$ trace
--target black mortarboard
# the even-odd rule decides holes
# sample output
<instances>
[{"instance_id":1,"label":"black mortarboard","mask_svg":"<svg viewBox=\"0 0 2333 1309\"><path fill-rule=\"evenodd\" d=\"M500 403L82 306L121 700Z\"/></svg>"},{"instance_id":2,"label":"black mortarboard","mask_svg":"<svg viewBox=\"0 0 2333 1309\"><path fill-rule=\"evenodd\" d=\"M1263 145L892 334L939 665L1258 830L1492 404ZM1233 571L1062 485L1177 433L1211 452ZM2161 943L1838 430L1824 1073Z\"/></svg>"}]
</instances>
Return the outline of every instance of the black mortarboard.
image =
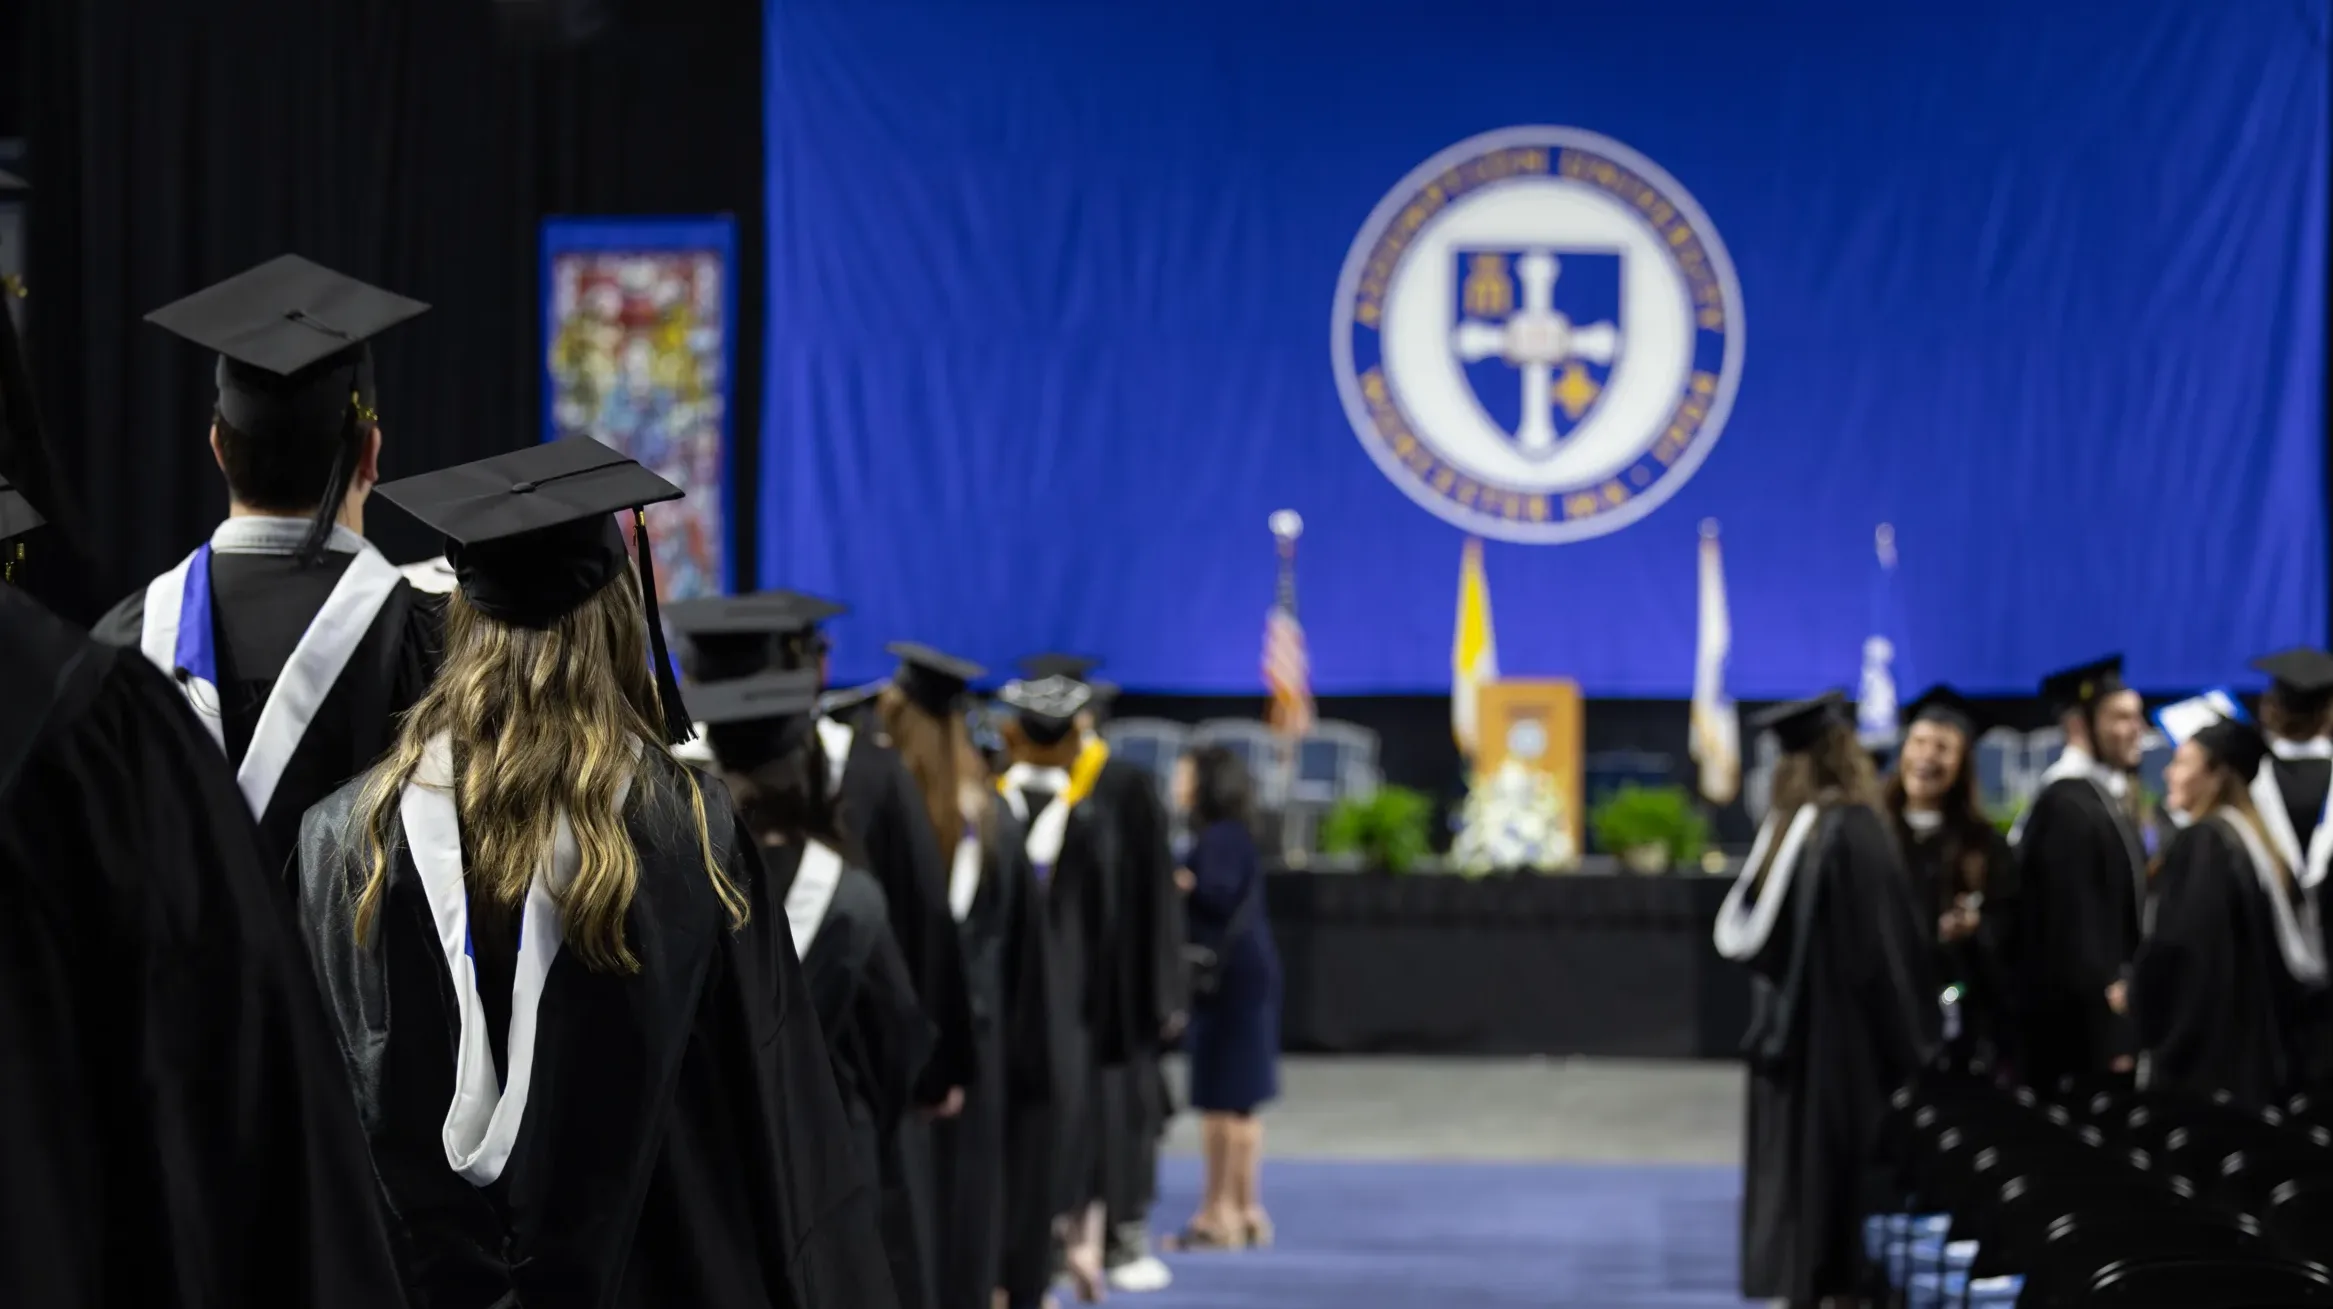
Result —
<instances>
[{"instance_id":1,"label":"black mortarboard","mask_svg":"<svg viewBox=\"0 0 2333 1309\"><path fill-rule=\"evenodd\" d=\"M675 630L687 637L691 648L689 671L698 681L737 677L771 668L794 668L799 661L792 655L802 637L815 631L818 624L848 611L839 603L793 591L778 590L741 597L720 597L683 601L667 607L665 613Z\"/></svg>"},{"instance_id":2,"label":"black mortarboard","mask_svg":"<svg viewBox=\"0 0 2333 1309\"><path fill-rule=\"evenodd\" d=\"M2263 656L2253 661L2252 667L2270 677L2280 698L2299 712L2312 712L2333 699L2333 656L2316 649L2299 647Z\"/></svg>"},{"instance_id":3,"label":"black mortarboard","mask_svg":"<svg viewBox=\"0 0 2333 1309\"><path fill-rule=\"evenodd\" d=\"M634 512L640 585L669 739L677 743L691 736L690 719L673 675L660 615L643 507L683 497L680 489L637 462L588 437L576 436L381 485L377 492L446 537L446 555L464 600L488 616L517 627L546 628L608 585L625 567L628 553L613 514L623 509Z\"/></svg>"},{"instance_id":4,"label":"black mortarboard","mask_svg":"<svg viewBox=\"0 0 2333 1309\"><path fill-rule=\"evenodd\" d=\"M998 693L998 700L1014 710L1025 734L1038 745L1049 745L1064 739L1075 726L1077 715L1089 705L1093 697L1092 689L1083 683L1066 677L1057 675L1039 679L1010 681Z\"/></svg>"},{"instance_id":5,"label":"black mortarboard","mask_svg":"<svg viewBox=\"0 0 2333 1309\"><path fill-rule=\"evenodd\" d=\"M23 493L7 480L5 476L0 476L0 543L6 543L44 525L46 521Z\"/></svg>"},{"instance_id":6,"label":"black mortarboard","mask_svg":"<svg viewBox=\"0 0 2333 1309\"><path fill-rule=\"evenodd\" d=\"M1018 664L1026 678L1035 679L1059 676L1078 681L1090 681L1090 675L1100 667L1101 660L1091 657L1054 652L1034 655L1021 659Z\"/></svg>"},{"instance_id":7,"label":"black mortarboard","mask_svg":"<svg viewBox=\"0 0 2333 1309\"><path fill-rule=\"evenodd\" d=\"M2061 714L2077 710L2087 710L2101 698L2123 688L2122 674L2123 655L2114 654L2050 674L2040 683L2040 693L2053 712Z\"/></svg>"},{"instance_id":8,"label":"black mortarboard","mask_svg":"<svg viewBox=\"0 0 2333 1309\"><path fill-rule=\"evenodd\" d=\"M887 646L887 652L901 661L892 682L906 697L931 714L944 717L954 712L972 681L984 675L986 670L980 665L915 642L896 642Z\"/></svg>"},{"instance_id":9,"label":"black mortarboard","mask_svg":"<svg viewBox=\"0 0 2333 1309\"><path fill-rule=\"evenodd\" d=\"M1939 684L1924 692L1907 709L1904 720L1907 727L1921 721L1937 722L1953 728L1973 742L1981 730L1980 718L1972 704L1949 685Z\"/></svg>"},{"instance_id":10,"label":"black mortarboard","mask_svg":"<svg viewBox=\"0 0 2333 1309\"><path fill-rule=\"evenodd\" d=\"M2234 719L2220 718L2196 732L2191 740L2200 746L2223 766L2241 778L2252 779L2269 752L2269 745L2259 729L2250 723Z\"/></svg>"},{"instance_id":11,"label":"black mortarboard","mask_svg":"<svg viewBox=\"0 0 2333 1309\"><path fill-rule=\"evenodd\" d=\"M724 769L749 771L799 746L815 728L820 678L815 670L801 669L766 672L746 677L690 684L689 694L692 705L707 730L708 742Z\"/></svg>"},{"instance_id":12,"label":"black mortarboard","mask_svg":"<svg viewBox=\"0 0 2333 1309\"><path fill-rule=\"evenodd\" d=\"M363 283L288 253L152 312L146 319L182 338L217 352L217 412L229 426L255 440L341 441L341 445L302 556L313 559L321 553L355 468L357 436L378 420L369 339L424 312L429 306Z\"/></svg>"},{"instance_id":13,"label":"black mortarboard","mask_svg":"<svg viewBox=\"0 0 2333 1309\"><path fill-rule=\"evenodd\" d=\"M1760 713L1752 721L1753 730L1773 733L1781 749L1787 753L1800 753L1812 748L1831 726L1844 723L1844 697L1836 690L1817 697L1775 706Z\"/></svg>"}]
</instances>

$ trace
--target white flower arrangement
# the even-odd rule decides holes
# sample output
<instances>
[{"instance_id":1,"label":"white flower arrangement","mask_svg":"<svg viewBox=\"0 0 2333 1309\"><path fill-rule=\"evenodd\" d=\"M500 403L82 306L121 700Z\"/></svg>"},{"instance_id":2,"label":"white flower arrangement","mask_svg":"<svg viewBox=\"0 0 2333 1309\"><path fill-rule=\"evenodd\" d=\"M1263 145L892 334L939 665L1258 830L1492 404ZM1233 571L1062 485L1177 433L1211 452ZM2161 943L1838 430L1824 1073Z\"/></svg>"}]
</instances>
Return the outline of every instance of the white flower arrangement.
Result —
<instances>
[{"instance_id":1,"label":"white flower arrangement","mask_svg":"<svg viewBox=\"0 0 2333 1309\"><path fill-rule=\"evenodd\" d=\"M1478 777L1469 792L1462 811L1460 830L1451 850L1450 866L1471 877L1495 871L1525 869L1547 873L1575 868L1580 858L1561 793L1547 773L1511 757L1487 778Z\"/></svg>"}]
</instances>

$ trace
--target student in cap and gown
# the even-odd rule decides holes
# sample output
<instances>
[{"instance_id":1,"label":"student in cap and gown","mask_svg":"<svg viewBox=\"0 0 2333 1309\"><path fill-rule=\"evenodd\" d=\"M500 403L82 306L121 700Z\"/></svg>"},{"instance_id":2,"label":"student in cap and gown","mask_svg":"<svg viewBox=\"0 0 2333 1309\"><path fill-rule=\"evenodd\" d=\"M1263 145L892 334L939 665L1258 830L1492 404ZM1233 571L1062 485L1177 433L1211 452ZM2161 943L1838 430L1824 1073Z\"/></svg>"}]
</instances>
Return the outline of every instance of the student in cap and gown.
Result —
<instances>
[{"instance_id":1,"label":"student in cap and gown","mask_svg":"<svg viewBox=\"0 0 2333 1309\"><path fill-rule=\"evenodd\" d=\"M972 664L922 647L900 646L903 656L895 675L872 701L876 720L913 777L941 847L949 852L949 906L961 938L975 1024L977 1075L959 1115L933 1128L938 1180L940 1309L987 1309L1002 1280L1002 1256L1008 1236L1005 1211L1006 1127L1013 1112L1040 1110L1052 1097L1046 998L1044 903L1025 849L1025 832L1006 807L970 740L965 711ZM1041 1224L1028 1240L1041 1249L1049 1234Z\"/></svg>"},{"instance_id":2,"label":"student in cap and gown","mask_svg":"<svg viewBox=\"0 0 2333 1309\"><path fill-rule=\"evenodd\" d=\"M1891 1094L1917 1073L1940 1037L1929 912L1916 898L1878 805L1879 785L1835 694L1770 710L1755 725L1774 733L1784 754L1774 777L1771 807L1714 927L1715 948L1752 974L1753 1016L1745 1041L1750 1077L1745 1145L1741 1292L1749 1299L1782 1299L1796 1306L1857 1294L1861 1217L1871 1196L1876 1146Z\"/></svg>"},{"instance_id":3,"label":"student in cap and gown","mask_svg":"<svg viewBox=\"0 0 2333 1309\"><path fill-rule=\"evenodd\" d=\"M2123 684L2119 655L2054 674L2042 682L2042 696L2059 710L2066 733L2065 751L2051 767L2014 835L2020 892L2017 949L2023 1072L2030 1085L2051 1090L2065 1077L2128 1071L2134 1051L2123 982L2141 936L2149 854L2145 832L2134 810L2144 723L2139 695Z\"/></svg>"},{"instance_id":4,"label":"student in cap and gown","mask_svg":"<svg viewBox=\"0 0 2333 1309\"><path fill-rule=\"evenodd\" d=\"M2262 657L2252 665L2272 679L2260 702L2260 720L2270 752L2252 781L2251 794L2263 830L2304 890L2319 891L2333 862L2333 821L2326 821L2333 806L2333 656L2315 649L2295 648ZM2306 1026L2301 1068L2305 1080L2314 1086L2333 1082L2333 992L2312 999L2316 1012ZM2333 937L2326 938L2325 947L2333 951Z\"/></svg>"},{"instance_id":5,"label":"student in cap and gown","mask_svg":"<svg viewBox=\"0 0 2333 1309\"><path fill-rule=\"evenodd\" d=\"M260 1304L298 1309L392 1309L405 1303L384 1229L365 1147L309 967L223 762L167 681L140 659L97 642L11 585L0 586L0 993L0 1305L149 1308ZM14 488L0 481L0 548L39 526L40 516Z\"/></svg>"},{"instance_id":6,"label":"student in cap and gown","mask_svg":"<svg viewBox=\"0 0 2333 1309\"><path fill-rule=\"evenodd\" d=\"M1013 713L1004 728L1014 762L998 782L999 793L1026 834L1025 849L1043 893L1047 940L1047 998L1054 1087L1048 1108L1020 1113L1009 1126L1008 1221L1019 1238L1006 1253L1007 1302L1016 1309L1037 1305L1052 1277L1051 1259L1033 1238L1049 1221L1081 1299L1098 1300L1103 1289L1103 1183L1101 1082L1104 1070L1125 1065L1130 1039L1113 945L1120 941L1120 829L1104 798L1094 792L1095 771L1076 769L1082 749L1075 722L1093 696L1085 684L1058 676L1006 684L997 696Z\"/></svg>"},{"instance_id":7,"label":"student in cap and gown","mask_svg":"<svg viewBox=\"0 0 2333 1309\"><path fill-rule=\"evenodd\" d=\"M1934 923L1935 968L1942 986L1946 1045L1958 1066L1994 1068L2015 1048L2010 933L2015 921L2014 871L2007 842L1984 811L1977 794L1973 754L1981 727L1974 707L1951 687L1940 685L1926 691L1908 707L1896 768L1884 781L1884 807L1917 896Z\"/></svg>"},{"instance_id":8,"label":"student in cap and gown","mask_svg":"<svg viewBox=\"0 0 2333 1309\"><path fill-rule=\"evenodd\" d=\"M2312 1002L2325 989L2326 969L2316 891L2304 886L2264 830L2250 791L2270 748L2258 729L2249 724L2220 717L2182 742L2166 770L2167 799L2189 819L2170 840L2155 880L2148 935L2136 956L2128 999L2142 1051L2139 1073L2143 1086L2201 1097L2223 1091L2248 1108L2268 1107L2301 1084L2308 1044L2303 1024L2318 1011Z\"/></svg>"},{"instance_id":9,"label":"student in cap and gown","mask_svg":"<svg viewBox=\"0 0 2333 1309\"><path fill-rule=\"evenodd\" d=\"M926 1258L919 1246L899 1146L901 1125L914 1113L913 1091L932 1044L932 1029L916 1000L903 956L890 931L884 899L835 804L829 768L815 731L819 674L806 668L693 685L688 692L749 833L759 842L775 896L781 893L790 931L834 1070L858 1153L883 1190L881 1229L902 1302L929 1300L922 1288Z\"/></svg>"},{"instance_id":10,"label":"student in cap and gown","mask_svg":"<svg viewBox=\"0 0 2333 1309\"><path fill-rule=\"evenodd\" d=\"M1140 766L1113 756L1097 725L1116 687L1093 679L1099 660L1050 652L1022 660L1022 671L1032 679L1061 676L1087 684L1093 696L1078 720L1079 768L1094 770L1093 790L1119 826L1121 935L1111 951L1123 970L1118 985L1128 1032L1128 1057L1123 1067L1107 1070L1101 1081L1104 1168L1108 1233L1105 1261L1113 1287L1132 1292L1159 1290L1172 1282L1171 1271L1148 1248L1148 1215L1156 1200L1158 1148L1171 1118L1172 1099L1164 1079L1163 1048L1178 1036L1190 1010L1184 959L1184 911L1175 882L1170 820L1160 797L1159 779Z\"/></svg>"},{"instance_id":11,"label":"student in cap and gown","mask_svg":"<svg viewBox=\"0 0 2333 1309\"><path fill-rule=\"evenodd\" d=\"M365 502L377 482L382 441L369 340L427 308L288 254L152 313L148 321L219 353L211 444L227 483L231 513L202 547L115 607L94 630L101 639L137 649L176 681L236 770L238 785L261 828L264 857L285 872L304 812L382 753L396 716L418 699L434 670L441 606L415 591L361 535Z\"/></svg>"},{"instance_id":12,"label":"student in cap and gown","mask_svg":"<svg viewBox=\"0 0 2333 1309\"><path fill-rule=\"evenodd\" d=\"M444 535L460 587L448 603L445 671L403 721L385 759L311 811L301 833L301 922L332 1014L416 1303L440 1309L536 1304L749 1309L897 1304L877 1224L877 1191L856 1150L777 889L721 785L671 758L690 726L666 654L640 508L682 493L638 464L587 438L570 438L382 487L383 495ZM636 573L613 511L631 507L640 559Z\"/></svg>"},{"instance_id":13,"label":"student in cap and gown","mask_svg":"<svg viewBox=\"0 0 2333 1309\"><path fill-rule=\"evenodd\" d=\"M914 1096L920 1111L901 1126L900 1145L920 1250L927 1258L926 1277L902 1293L911 1297L936 1284L937 1272L928 1262L937 1247L936 1180L928 1120L955 1115L975 1075L972 1022L961 950L947 904L946 864L924 818L919 796L901 761L862 714L833 711L834 697L824 697L816 726L845 818L873 876L884 891L890 926L915 981L916 994L938 1035ZM774 591L730 602L721 630L699 630L689 641L692 676L710 681L768 669L815 669L823 687L829 676L829 642L820 625L846 611L840 603L792 591ZM909 1299L910 1309L928 1309L921 1300Z\"/></svg>"}]
</instances>

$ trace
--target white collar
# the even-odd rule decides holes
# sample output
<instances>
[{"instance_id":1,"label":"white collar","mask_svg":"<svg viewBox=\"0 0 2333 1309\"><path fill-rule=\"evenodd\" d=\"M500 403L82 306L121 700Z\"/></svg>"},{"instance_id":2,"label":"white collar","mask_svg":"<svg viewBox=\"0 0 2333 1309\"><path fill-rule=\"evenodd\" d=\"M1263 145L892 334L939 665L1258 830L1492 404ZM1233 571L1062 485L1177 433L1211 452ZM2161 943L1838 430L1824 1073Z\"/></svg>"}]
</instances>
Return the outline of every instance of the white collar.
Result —
<instances>
[{"instance_id":1,"label":"white collar","mask_svg":"<svg viewBox=\"0 0 2333 1309\"><path fill-rule=\"evenodd\" d=\"M2125 798L2129 787L2129 776L2120 770L2105 767L2084 748L2068 744L2063 749L2061 756L2044 772L2044 785L2068 777L2084 777L2099 785L2117 799Z\"/></svg>"},{"instance_id":2,"label":"white collar","mask_svg":"<svg viewBox=\"0 0 2333 1309\"><path fill-rule=\"evenodd\" d=\"M839 884L843 863L839 853L819 842L811 841L805 844L783 904L798 961L806 957L826 917Z\"/></svg>"},{"instance_id":3,"label":"white collar","mask_svg":"<svg viewBox=\"0 0 2333 1309\"><path fill-rule=\"evenodd\" d=\"M1015 791L1038 790L1058 796L1067 791L1071 783L1070 773L1065 768L1040 766L1023 762L1010 765L1004 776L1005 785Z\"/></svg>"},{"instance_id":4,"label":"white collar","mask_svg":"<svg viewBox=\"0 0 2333 1309\"><path fill-rule=\"evenodd\" d=\"M1940 811L1932 810L1915 810L1907 808L1902 811L1902 818L1907 828L1917 835L1928 835L1940 830L1943 824L1943 817Z\"/></svg>"},{"instance_id":5,"label":"white collar","mask_svg":"<svg viewBox=\"0 0 2333 1309\"><path fill-rule=\"evenodd\" d=\"M214 554L289 555L296 553L311 528L311 519L261 515L228 517L215 529L210 542ZM358 554L372 549L365 538L343 524L335 522L325 544L330 552Z\"/></svg>"},{"instance_id":6,"label":"white collar","mask_svg":"<svg viewBox=\"0 0 2333 1309\"><path fill-rule=\"evenodd\" d=\"M2270 736L2268 742L2271 751L2277 758L2287 761L2318 759L2333 759L2333 737L2320 736L2306 741L2292 741Z\"/></svg>"},{"instance_id":7,"label":"white collar","mask_svg":"<svg viewBox=\"0 0 2333 1309\"><path fill-rule=\"evenodd\" d=\"M1819 816L1819 806L1808 804L1794 811L1785 829L1778 816L1770 813L1762 824L1749 855L1728 894L1713 927L1713 943L1723 958L1746 963L1764 948L1788 895L1797 863ZM1774 844L1778 829L1782 834L1764 873L1756 904L1745 904L1752 881L1761 866L1761 859Z\"/></svg>"}]
</instances>

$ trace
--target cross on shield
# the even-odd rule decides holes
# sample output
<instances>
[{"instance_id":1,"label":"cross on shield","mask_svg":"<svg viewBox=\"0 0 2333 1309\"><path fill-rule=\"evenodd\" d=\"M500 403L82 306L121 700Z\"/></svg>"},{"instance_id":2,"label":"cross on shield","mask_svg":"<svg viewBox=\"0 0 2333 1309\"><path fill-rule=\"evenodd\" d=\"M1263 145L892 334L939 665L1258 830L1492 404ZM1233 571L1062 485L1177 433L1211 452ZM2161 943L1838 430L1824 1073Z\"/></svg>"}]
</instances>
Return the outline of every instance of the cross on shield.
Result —
<instances>
[{"instance_id":1,"label":"cross on shield","mask_svg":"<svg viewBox=\"0 0 2333 1309\"><path fill-rule=\"evenodd\" d=\"M1523 454L1542 458L1552 455L1600 403L1621 348L1621 253L1612 251L1558 251L1539 247L1492 249L1476 247L1456 250L1456 298L1452 347L1482 412L1511 437Z\"/></svg>"}]
</instances>

